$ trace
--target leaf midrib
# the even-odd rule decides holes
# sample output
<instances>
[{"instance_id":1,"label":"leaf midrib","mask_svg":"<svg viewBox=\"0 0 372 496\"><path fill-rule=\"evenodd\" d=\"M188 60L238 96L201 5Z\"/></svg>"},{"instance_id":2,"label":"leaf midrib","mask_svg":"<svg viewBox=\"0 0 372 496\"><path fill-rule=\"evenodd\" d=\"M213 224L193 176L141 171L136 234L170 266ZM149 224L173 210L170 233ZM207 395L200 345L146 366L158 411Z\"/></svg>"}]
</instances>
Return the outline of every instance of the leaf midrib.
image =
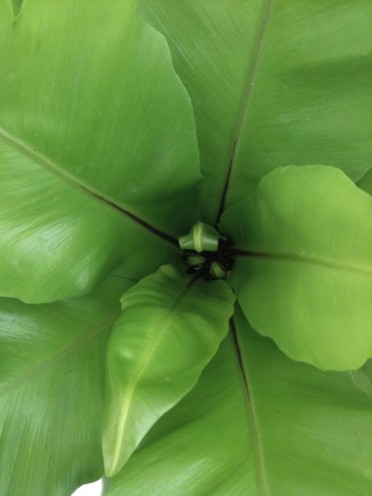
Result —
<instances>
[{"instance_id":1,"label":"leaf midrib","mask_svg":"<svg viewBox=\"0 0 372 496\"><path fill-rule=\"evenodd\" d=\"M252 251L236 249L234 252L234 257L245 257L274 260L284 262L305 264L322 266L329 269L345 271L352 273L360 274L366 277L372 277L372 268L347 262L334 260L327 257L311 254L301 255L294 253L274 252Z\"/></svg>"},{"instance_id":2,"label":"leaf midrib","mask_svg":"<svg viewBox=\"0 0 372 496\"><path fill-rule=\"evenodd\" d=\"M114 209L143 228L175 246L179 246L177 239L141 218L129 210L111 200L97 191L90 185L85 183L74 175L68 172L46 157L36 150L36 148L30 146L23 141L15 137L2 128L0 128L0 138L8 145L29 158L36 163L53 174L65 183L90 196L94 200L109 207Z\"/></svg>"},{"instance_id":3,"label":"leaf midrib","mask_svg":"<svg viewBox=\"0 0 372 496\"><path fill-rule=\"evenodd\" d=\"M266 0L266 4L263 10L263 14L261 20L257 33L250 62L248 66L247 74L243 90L240 106L238 111L234 129L232 135L230 150L227 162L227 172L216 216L215 225L217 225L225 209L225 205L231 180L235 160L238 154L241 134L249 114L258 67L266 30L271 13L273 0Z\"/></svg>"},{"instance_id":4,"label":"leaf midrib","mask_svg":"<svg viewBox=\"0 0 372 496\"><path fill-rule=\"evenodd\" d=\"M67 355L74 352L78 348L88 341L107 329L112 327L120 312L115 312L115 314L97 327L82 335L78 338L50 356L46 359L40 362L34 367L30 369L20 376L7 383L2 387L0 387L0 397L21 385L31 380L45 370L55 365Z\"/></svg>"},{"instance_id":5,"label":"leaf midrib","mask_svg":"<svg viewBox=\"0 0 372 496\"><path fill-rule=\"evenodd\" d=\"M160 309L160 312L167 312L162 324L162 329L157 335L155 341L151 345L146 353L142 357L142 359L138 365L137 371L133 375L131 383L128 385L128 389L125 398L125 404L121 407L122 414L119 423L118 435L116 437L116 443L114 448L113 463L113 470L116 470L120 457L122 441L130 408L136 388L142 377L146 369L148 364L155 353L158 347L165 336L169 327L169 323L172 317L182 304L185 298L192 288L197 280L197 278L193 277L182 290L173 303L164 309Z\"/></svg>"},{"instance_id":6,"label":"leaf midrib","mask_svg":"<svg viewBox=\"0 0 372 496\"><path fill-rule=\"evenodd\" d=\"M269 494L264 465L262 445L260 439L257 415L250 388L250 382L247 367L245 366L238 335L233 317L230 322L230 330L235 353L240 373L241 382L243 387L246 409L251 431L251 436L257 472L257 479L260 492L262 496L268 496Z\"/></svg>"}]
</instances>

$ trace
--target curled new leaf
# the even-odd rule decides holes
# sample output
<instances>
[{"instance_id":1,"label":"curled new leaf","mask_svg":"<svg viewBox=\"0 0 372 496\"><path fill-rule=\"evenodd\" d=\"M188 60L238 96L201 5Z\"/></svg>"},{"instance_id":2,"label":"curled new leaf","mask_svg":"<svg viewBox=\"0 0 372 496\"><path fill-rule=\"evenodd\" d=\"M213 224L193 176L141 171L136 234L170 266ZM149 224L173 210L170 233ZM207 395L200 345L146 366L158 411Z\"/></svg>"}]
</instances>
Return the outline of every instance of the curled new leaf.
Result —
<instances>
[{"instance_id":1,"label":"curled new leaf","mask_svg":"<svg viewBox=\"0 0 372 496\"><path fill-rule=\"evenodd\" d=\"M228 321L233 312L234 297L232 292L224 281L209 281L200 280L178 273L172 266L163 266L156 273L145 278L123 295L122 302L123 312L114 326L108 347L107 358L107 388L106 409L103 433L103 446L106 476L113 476L121 469L152 425L193 387L202 371L214 355L228 330Z\"/></svg>"}]
</instances>

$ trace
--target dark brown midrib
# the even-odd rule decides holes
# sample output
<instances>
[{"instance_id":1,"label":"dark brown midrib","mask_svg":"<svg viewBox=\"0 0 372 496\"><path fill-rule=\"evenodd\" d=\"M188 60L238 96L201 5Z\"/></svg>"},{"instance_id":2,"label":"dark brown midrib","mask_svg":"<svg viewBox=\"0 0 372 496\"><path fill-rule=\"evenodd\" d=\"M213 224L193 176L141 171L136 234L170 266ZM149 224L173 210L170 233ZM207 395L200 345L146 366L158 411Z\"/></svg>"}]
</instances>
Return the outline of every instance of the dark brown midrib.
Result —
<instances>
[{"instance_id":1,"label":"dark brown midrib","mask_svg":"<svg viewBox=\"0 0 372 496\"><path fill-rule=\"evenodd\" d=\"M267 0L260 26L258 30L250 63L248 67L246 79L242 94L241 103L233 132L230 149L226 176L223 187L215 222L215 226L219 223L220 218L225 209L225 205L235 160L239 147L239 142L240 136L244 123L246 122L250 107L253 92L254 82L257 70L261 50L271 10L272 0Z\"/></svg>"},{"instance_id":2,"label":"dark brown midrib","mask_svg":"<svg viewBox=\"0 0 372 496\"><path fill-rule=\"evenodd\" d=\"M96 192L87 185L77 180L77 178L63 170L51 161L38 152L35 148L30 147L26 144L10 135L5 130L0 128L0 137L4 142L32 160L39 165L50 172L63 181L76 189L89 195L89 196L115 210L150 232L175 246L179 246L177 239L169 234L163 231L111 200L103 196Z\"/></svg>"},{"instance_id":3,"label":"dark brown midrib","mask_svg":"<svg viewBox=\"0 0 372 496\"><path fill-rule=\"evenodd\" d=\"M101 202L111 207L122 214L126 216L152 233L170 243L178 247L179 247L178 240L170 235L160 230L151 224L137 216L131 212L123 208L119 205L112 201L90 190L84 186L80 188L87 193Z\"/></svg>"},{"instance_id":4,"label":"dark brown midrib","mask_svg":"<svg viewBox=\"0 0 372 496\"><path fill-rule=\"evenodd\" d=\"M269 494L263 466L263 460L261 443L258 431L257 419L252 397L250 387L247 369L245 367L237 330L235 325L234 318L231 318L230 323L230 330L234 347L234 349L238 365L245 398L246 407L251 429L251 436L252 440L257 471L257 480L261 496L268 496Z\"/></svg>"},{"instance_id":5,"label":"dark brown midrib","mask_svg":"<svg viewBox=\"0 0 372 496\"><path fill-rule=\"evenodd\" d=\"M235 351L238 362L241 375L246 395L249 397L250 396L249 389L248 381L245 373L245 369L242 355L239 342L238 339L237 332L234 320L234 318L231 318L230 323L230 328L235 348Z\"/></svg>"}]
</instances>

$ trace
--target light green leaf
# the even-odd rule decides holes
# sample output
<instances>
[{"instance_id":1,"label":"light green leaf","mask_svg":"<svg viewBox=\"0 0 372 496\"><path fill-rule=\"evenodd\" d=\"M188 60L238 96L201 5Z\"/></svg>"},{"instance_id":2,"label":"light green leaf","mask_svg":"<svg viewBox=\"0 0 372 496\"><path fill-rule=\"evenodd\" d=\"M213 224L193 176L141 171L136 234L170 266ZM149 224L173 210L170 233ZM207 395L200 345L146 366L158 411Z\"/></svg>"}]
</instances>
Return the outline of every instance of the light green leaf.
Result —
<instances>
[{"instance_id":1,"label":"light green leaf","mask_svg":"<svg viewBox=\"0 0 372 496\"><path fill-rule=\"evenodd\" d=\"M13 9L12 4L10 0L1 0L0 3L0 43L3 43L3 40L5 40L9 30L9 25L12 21L13 17Z\"/></svg>"},{"instance_id":2,"label":"light green leaf","mask_svg":"<svg viewBox=\"0 0 372 496\"><path fill-rule=\"evenodd\" d=\"M0 484L2 496L39 496L43 495L58 496L70 495L75 488L82 484L101 477L103 470L103 464L100 441L105 375L105 346L112 324L120 313L119 296L131 283L114 274L103 288L91 295L54 304L30 305L8 298L0 298L0 434Z\"/></svg>"},{"instance_id":3,"label":"light green leaf","mask_svg":"<svg viewBox=\"0 0 372 496\"><path fill-rule=\"evenodd\" d=\"M175 246L106 205L95 201L83 192L71 187L18 152L0 142L0 295L16 297L24 301L34 303L55 301L63 298L80 296L90 290L105 277L110 269L125 259L127 275L140 278L157 269L159 265L176 257L179 251ZM151 256L146 248L151 245Z\"/></svg>"},{"instance_id":4,"label":"light green leaf","mask_svg":"<svg viewBox=\"0 0 372 496\"><path fill-rule=\"evenodd\" d=\"M136 1L94 0L88 2L27 0L15 21L11 16L11 3L7 0L0 0L0 11L3 15L0 22L0 117L2 212L8 216L9 210L18 212L7 219L10 234L2 239L2 249L15 254L13 262L32 265L35 289L29 294L18 281L10 281L7 272L10 254L0 260L0 272L3 288L1 294L35 302L77 295L89 291L119 254L118 244L125 232L126 240L141 237L137 231L146 230L176 247L178 235L184 234L198 219L196 197L201 176L198 167L198 154L191 102L172 66L168 48L163 37L135 14ZM55 267L54 272L64 272L66 265L55 252L55 246L61 239L51 241L51 222L58 228L58 236L65 236L60 249L71 243L66 253L71 256L69 273L61 284L61 292L45 300L44 281L45 270L36 271L43 265ZM37 257L34 247L40 243L41 229L51 242L49 254L43 249ZM34 225L27 233L23 228L22 236L14 235L14 230L27 224L32 213ZM17 179L17 192L11 182L18 173L24 176L24 183ZM42 189L48 187L50 175L51 191L41 200ZM134 245L148 244L145 235ZM30 246L31 256L25 256L25 244ZM40 185L35 175L40 175L44 184ZM129 252L124 249L121 255L124 259ZM104 252L98 264L97 254ZM108 212L108 207L116 211L115 215ZM77 209L67 203L72 199ZM119 214L123 217L120 228ZM35 206L28 212L31 202Z\"/></svg>"},{"instance_id":5,"label":"light green leaf","mask_svg":"<svg viewBox=\"0 0 372 496\"><path fill-rule=\"evenodd\" d=\"M231 283L237 293L239 301L251 325L260 333L273 339L284 352L294 359L305 361L323 369L343 370L359 368L372 354L372 197L359 189L339 169L323 166L289 166L275 170L263 178L257 188L256 195L235 205L224 214L221 229L231 237L238 252L231 276Z\"/></svg>"},{"instance_id":6,"label":"light green leaf","mask_svg":"<svg viewBox=\"0 0 372 496\"><path fill-rule=\"evenodd\" d=\"M115 475L124 465L147 432L158 419L178 402L194 385L203 369L216 352L221 341L228 331L228 321L233 312L234 295L224 281L206 281L181 274L171 266L163 266L158 272L145 278L124 294L121 300L123 312L115 324L108 346L107 358L108 364L106 410L103 432L103 447L106 475Z\"/></svg>"},{"instance_id":7,"label":"light green leaf","mask_svg":"<svg viewBox=\"0 0 372 496\"><path fill-rule=\"evenodd\" d=\"M148 496L300 496L367 496L372 483L372 472L370 467L372 408L371 399L356 387L349 373L323 372L306 364L292 361L280 352L273 343L251 331L239 312L236 321L236 328L222 344L218 353L202 375L195 388L156 424L124 469L115 477L105 481L104 496L137 496L141 494Z\"/></svg>"},{"instance_id":8,"label":"light green leaf","mask_svg":"<svg viewBox=\"0 0 372 496\"><path fill-rule=\"evenodd\" d=\"M320 2L298 2L291 0L229 0L209 1L191 0L180 2L165 0L141 0L143 16L165 35L170 45L176 69L188 90L194 104L200 147L202 171L206 178L201 199L206 222L213 223L224 208L246 197L247 192L253 190L260 178L276 167L293 163L300 165L319 163L333 165L343 169L355 181L370 167L372 129L370 112L371 94L371 64L372 38L369 31L372 21L372 5L370 0L324 0Z\"/></svg>"}]
</instances>

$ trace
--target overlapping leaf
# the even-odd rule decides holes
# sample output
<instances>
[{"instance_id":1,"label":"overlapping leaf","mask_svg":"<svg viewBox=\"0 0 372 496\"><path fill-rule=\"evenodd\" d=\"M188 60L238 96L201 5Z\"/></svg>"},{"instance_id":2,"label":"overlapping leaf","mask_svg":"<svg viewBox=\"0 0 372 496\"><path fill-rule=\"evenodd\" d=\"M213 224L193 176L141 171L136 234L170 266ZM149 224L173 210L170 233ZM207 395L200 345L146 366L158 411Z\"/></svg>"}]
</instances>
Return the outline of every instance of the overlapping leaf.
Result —
<instances>
[{"instance_id":1,"label":"overlapping leaf","mask_svg":"<svg viewBox=\"0 0 372 496\"><path fill-rule=\"evenodd\" d=\"M0 188L0 293L30 301L49 301L87 292L123 257L126 275L143 276L177 253L176 237L186 233L196 219L197 152L189 98L174 73L165 40L135 16L136 1L28 0L15 21L10 0L0 0ZM197 122L205 183L201 202L206 219L213 223L225 209L254 190L260 178L274 167L289 163L330 163L343 169L354 179L360 178L370 165L369 94L370 3L366 0L296 4L287 0L223 0L218 2L142 0L143 15L165 34L172 48L175 65L192 98ZM371 421L369 362L353 374L323 373L305 364L290 362L270 341L251 333L240 315L237 326L195 388L158 422L123 470L106 485L106 495L193 496L265 495L272 496L366 496L371 484L369 428ZM118 313L115 289L105 293L49 305L31 306L12 299L1 299L2 357L0 364L2 387L1 490L7 495L64 495L83 482L99 477L103 469L99 444L106 333ZM356 367L370 349L366 331L369 294L357 277L340 286L340 276L320 278L308 270L303 292L296 292L298 269L291 270L287 297L282 293L282 265L249 257L236 263L232 280L248 318L277 326L296 356L324 367ZM165 378L160 392L143 372L143 361L129 384L120 381L127 376L128 341L146 337L161 314L153 305L168 305L174 294L148 293L144 282L124 297L133 299L117 323L109 355L111 375L108 382L115 394L106 441L115 431L131 402L131 428L119 437L117 470L150 426L192 386L205 362L200 359L197 372L188 369L184 349L157 348L161 362L152 361L150 372ZM354 271L356 257L363 261L369 235L358 230L367 210L355 193L335 196L342 208L314 218L349 224L349 231L332 240L334 225L326 240L312 235L310 245L352 255L346 265ZM214 320L227 305L209 306L205 295L215 296L209 285L200 299L185 310L195 313L185 343L195 345L201 329L222 335ZM287 198L274 199L293 209L295 233L286 239L291 227L284 223L276 234L282 246L293 246L303 226L315 231L302 202L310 193L289 186ZM271 231L260 227L277 224L261 216L262 197L249 214L239 211L225 229L236 240L245 239L247 220L253 223L252 239L265 244ZM317 350L298 345L298 323L312 336L308 317L294 301L294 296L303 304L310 291L318 320L333 323L318 339ZM342 345L331 354L327 336L334 337L337 323ZM281 318L280 302L284 309L298 308L288 326ZM168 389L168 360L180 367ZM251 304L247 274L257 286ZM267 270L267 283L255 276ZM213 317L209 326L197 314ZM144 309L144 295L153 301ZM368 191L367 175L360 185ZM174 334L167 331L167 341L173 342ZM210 283L228 291L222 282ZM12 2L17 13L21 1Z\"/></svg>"},{"instance_id":2,"label":"overlapping leaf","mask_svg":"<svg viewBox=\"0 0 372 496\"><path fill-rule=\"evenodd\" d=\"M103 288L91 295L58 303L39 305L28 305L10 298L0 298L0 480L1 494L5 496L17 495L38 496L42 495L67 496L78 486L101 476L103 468L100 439L105 376L105 347L111 327L120 312L118 297L131 283L114 275Z\"/></svg>"},{"instance_id":3,"label":"overlapping leaf","mask_svg":"<svg viewBox=\"0 0 372 496\"><path fill-rule=\"evenodd\" d=\"M103 445L106 473L110 476L115 475L124 465L152 425L167 411L171 408L193 387L204 368L216 352L221 341L228 331L228 322L233 312L234 295L224 281L208 282L179 273L171 266L163 266L158 272L145 278L124 294L121 300L123 311L113 329L107 351L108 369L106 412L103 433Z\"/></svg>"},{"instance_id":4,"label":"overlapping leaf","mask_svg":"<svg viewBox=\"0 0 372 496\"><path fill-rule=\"evenodd\" d=\"M222 228L233 240L238 253L230 280L238 295L238 300L251 324L257 331L274 339L281 349L291 357L311 363L323 369L343 370L359 368L372 354L372 197L360 189L338 169L321 166L289 167L277 169L264 177L258 185L256 195L230 208L222 217Z\"/></svg>"},{"instance_id":5,"label":"overlapping leaf","mask_svg":"<svg viewBox=\"0 0 372 496\"><path fill-rule=\"evenodd\" d=\"M176 238L190 227L197 218L196 195L200 176L192 107L188 96L173 69L168 49L162 36L143 22L135 13L136 2L93 0L89 2L28 0L15 21L10 0L0 0L0 69L1 211L0 226L2 251L0 266L1 294L36 302L72 296L88 291L118 256L127 258L133 248L148 245L148 238L140 232L146 230L176 246ZM33 290L9 276L9 269L22 271L32 266ZM54 288L47 294L46 288L61 272L66 272L59 289ZM116 215L93 205L92 200L118 211ZM24 179L14 178L20 173ZM123 247L120 254L119 241Z\"/></svg>"},{"instance_id":6,"label":"overlapping leaf","mask_svg":"<svg viewBox=\"0 0 372 496\"><path fill-rule=\"evenodd\" d=\"M19 298L27 302L51 302L67 296L77 296L90 289L107 275L108 271L124 257L126 261L126 275L140 277L155 269L163 262L171 260L177 253L176 248L104 204L99 204L80 191L66 184L18 152L0 143L0 293ZM151 258L145 250L144 246L151 246Z\"/></svg>"},{"instance_id":7,"label":"overlapping leaf","mask_svg":"<svg viewBox=\"0 0 372 496\"><path fill-rule=\"evenodd\" d=\"M179 2L171 0L140 0L144 17L166 36L171 48L176 70L187 87L194 104L200 147L202 172L206 177L203 188L202 205L206 221L214 222L219 211L242 198L257 185L258 180L275 167L292 163L303 165L320 163L339 167L356 180L370 167L371 157L370 72L372 44L370 29L372 21L372 10L370 0L306 2L295 2L291 0L225 0L202 2L198 0Z\"/></svg>"},{"instance_id":8,"label":"overlapping leaf","mask_svg":"<svg viewBox=\"0 0 372 496\"><path fill-rule=\"evenodd\" d=\"M235 318L236 329L222 344L218 353L201 377L196 387L170 412L166 414L152 430L126 466L118 476L105 481L104 496L136 496L141 493L150 496L203 496L207 495L220 496L302 496L366 496L372 483L372 472L370 468L372 406L370 398L356 386L349 373L322 372L309 365L292 361L279 351L273 343L250 330L240 312Z\"/></svg>"}]
</instances>

